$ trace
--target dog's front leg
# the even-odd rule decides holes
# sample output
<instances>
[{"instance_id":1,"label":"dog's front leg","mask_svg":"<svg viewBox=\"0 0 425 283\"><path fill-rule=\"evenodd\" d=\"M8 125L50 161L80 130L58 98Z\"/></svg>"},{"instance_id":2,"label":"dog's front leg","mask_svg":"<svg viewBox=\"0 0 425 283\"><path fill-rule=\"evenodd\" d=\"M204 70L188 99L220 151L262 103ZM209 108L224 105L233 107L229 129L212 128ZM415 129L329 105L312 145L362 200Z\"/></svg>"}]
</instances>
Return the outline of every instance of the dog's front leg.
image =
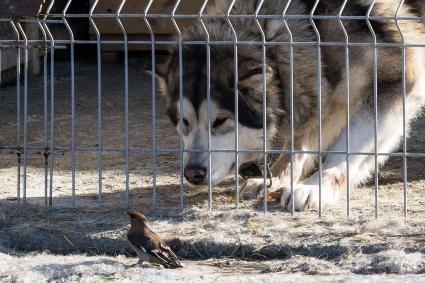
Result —
<instances>
[{"instance_id":1,"label":"dog's front leg","mask_svg":"<svg viewBox=\"0 0 425 283\"><path fill-rule=\"evenodd\" d=\"M290 186L291 182L291 164L290 155L282 153L273 163L271 169L272 177L271 179L272 183L270 187L270 180L267 178L267 186L269 186L268 191L270 193L274 192L284 187ZM251 178L242 186L241 191L241 195L243 199L254 199L263 191L264 187L264 178ZM304 165L307 155L303 154L294 155L293 164L293 183L298 182L302 174Z\"/></svg>"},{"instance_id":2,"label":"dog's front leg","mask_svg":"<svg viewBox=\"0 0 425 283\"><path fill-rule=\"evenodd\" d=\"M341 193L344 189L346 185L346 171L341 167L328 168L322 172L321 187L321 192L319 192L319 172L317 172L312 176L306 179L303 183L293 184L293 195L289 186L287 186L285 191L282 196L281 201L282 206L288 211L292 211L292 204L295 211L303 211L309 209L319 209L319 195L320 193L322 205L333 204L337 202Z\"/></svg>"},{"instance_id":3,"label":"dog's front leg","mask_svg":"<svg viewBox=\"0 0 425 283\"><path fill-rule=\"evenodd\" d=\"M319 184L321 180L321 201L323 206L337 203L340 195L348 184L352 189L368 178L375 169L375 156L366 154L350 155L348 161L346 154L328 154L322 166L323 170L322 180L317 172L300 184L294 184L293 194L288 186L281 200L283 206L289 211L294 204L295 210L301 211L311 208L316 210L319 206ZM377 135L377 147L380 152L391 152L398 144L403 134L403 105L399 97L399 82L391 86L386 86L387 90L395 93L386 93L381 91L378 100L378 105L384 105L378 108L378 115L379 135ZM375 149L375 117L373 96L364 100L362 104L350 120L350 140L348 146L349 152L373 153ZM408 121L414 117L424 102L422 87L422 82L410 92L406 100L406 114L405 121ZM343 151L347 150L347 128L345 128L336 139L334 143L330 148L331 152ZM378 166L386 160L387 156L382 155L377 157ZM350 174L347 174L347 160L349 164ZM347 184L348 175L349 179Z\"/></svg>"}]
</instances>

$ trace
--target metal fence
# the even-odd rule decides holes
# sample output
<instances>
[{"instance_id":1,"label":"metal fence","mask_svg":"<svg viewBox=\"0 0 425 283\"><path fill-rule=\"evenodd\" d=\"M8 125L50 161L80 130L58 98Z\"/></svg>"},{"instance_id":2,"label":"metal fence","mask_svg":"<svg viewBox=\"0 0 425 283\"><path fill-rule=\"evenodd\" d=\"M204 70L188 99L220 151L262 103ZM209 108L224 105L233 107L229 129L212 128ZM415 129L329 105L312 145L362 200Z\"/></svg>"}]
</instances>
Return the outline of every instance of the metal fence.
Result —
<instances>
[{"instance_id":1,"label":"metal fence","mask_svg":"<svg viewBox=\"0 0 425 283\"><path fill-rule=\"evenodd\" d=\"M41 155L45 160L45 204L51 206L55 178L54 161L56 153L70 153L72 162L72 205L76 206L76 153L81 152L92 152L98 154L98 201L102 203L103 153L108 152L125 152L125 203L129 204L129 153L134 152L152 153L152 165L153 207L157 206L157 154L163 152L180 153L180 207L184 208L184 179L183 156L184 152L199 152L199 150L184 147L182 134L178 148L161 148L157 146L156 105L158 94L156 72L158 49L170 45L177 45L180 52L179 61L179 96L183 98L183 60L182 51L185 45L206 45L207 75L207 94L209 102L211 88L210 47L214 45L233 45L234 61L235 120L238 121L238 47L245 45L261 45L263 65L263 125L267 125L266 75L267 47L273 45L287 45L291 54L289 63L290 101L291 144L288 151L268 149L264 140L262 150L256 151L262 154L262 167L268 168L268 154L290 153L292 165L295 154L308 154L317 155L319 176L322 175L322 157L327 154L346 155L346 183L347 205L346 214L350 215L350 173L350 156L361 155L369 155L375 159L374 172L378 172L378 156L394 156L403 158L404 206L404 215L407 215L407 157L425 157L425 153L407 152L406 117L406 48L424 48L425 44L405 44L400 24L401 21L423 21L422 17L416 16L403 17L399 15L405 1L400 0L394 16L371 16L376 0L371 0L366 15L344 15L348 0L341 1L338 15L316 15L315 11L319 4L326 1L316 0L309 14L303 15L293 15L287 13L292 1L288 0L284 9L279 15L259 14L264 0L257 1L255 13L247 15L236 15L231 12L237 0L230 1L227 14L213 15L204 13L207 4L212 1L205 0L196 14L177 14L181 0L174 1L171 14L153 13L149 10L156 0L148 0L143 13L123 13L127 0L120 1L118 9L107 14L95 13L99 0L93 1L87 14L68 13L73 1L68 0L59 13L51 12L57 3L52 0L34 15L31 7L18 6L26 1L12 1L20 8L0 16L1 23L8 23L14 32L14 38L0 40L0 48L16 47L16 88L17 92L16 125L17 146L0 146L0 154L17 155L16 190L18 202L26 203L27 195L27 161L29 155ZM346 101L350 101L350 49L357 47L369 47L373 49L373 56L375 123L374 152L350 152L349 105L346 103L346 148L342 151L322 150L322 67L321 50L322 46L337 46L345 49L344 69L346 81L345 87ZM378 52L379 48L396 48L402 50L403 120L402 152L398 153L380 152L378 148ZM294 75L294 64L293 51L300 46L313 46L317 55L318 149L311 151L297 150L294 146ZM152 79L151 91L152 101L152 143L144 147L130 147L129 139L129 46L145 46L150 52ZM122 84L125 96L125 113L124 122L125 140L121 147L107 147L103 146L102 91L102 49L104 45L113 45L122 46L124 54L124 80ZM76 133L75 45L95 45L97 57L97 89L98 147L78 147ZM69 51L71 90L71 146L62 148L55 146L55 93L57 86L55 82L55 56L57 49L66 47ZM29 53L31 49L40 47L44 50L42 60L44 84L44 111L43 115L44 131L44 147L32 147L28 145L28 101ZM211 113L209 113L208 149L203 150L209 154L208 183L208 207L213 208L211 174L211 155L215 152L233 152L236 160L235 205L238 209L240 201L238 176L239 154L245 152L239 148L238 123L236 125L235 149L211 149ZM211 41L204 21L211 18L224 20L233 29L234 41ZM265 19L280 19L284 24L290 40L286 42L267 42L260 20ZM401 43L378 42L371 21L393 21L402 39ZM236 19L254 19L261 34L261 40L240 41L231 23ZM345 38L344 42L327 42L321 40L321 35L315 24L320 20L336 20ZM292 35L288 20L308 20L316 35L316 42L296 42ZM374 42L352 42L343 23L348 21L365 22L369 28ZM192 19L200 22L207 36L205 40L185 40L178 21L184 19ZM148 30L149 40L136 40L130 39L123 21L127 19L142 19ZM169 19L173 24L177 37L173 39L158 39L150 24L153 19ZM97 19L113 19L122 31L123 39L103 39L96 23ZM87 20L96 34L96 39L76 39L69 23L70 19ZM37 25L42 37L38 39L29 39L23 26L30 23ZM69 39L56 39L51 30L53 25L63 25L68 33ZM375 195L375 215L378 216L378 173L374 174ZM268 175L263 173L264 209L267 212L267 187ZM322 215L321 196L322 178L320 176L319 188L319 215ZM263 127L263 137L267 136L266 127ZM290 191L294 190L292 179ZM180 109L184 106L181 98ZM292 202L292 214L295 206ZM23 114L20 110L23 103ZM293 174L291 165L291 179ZM183 123L180 123L181 132Z\"/></svg>"}]
</instances>

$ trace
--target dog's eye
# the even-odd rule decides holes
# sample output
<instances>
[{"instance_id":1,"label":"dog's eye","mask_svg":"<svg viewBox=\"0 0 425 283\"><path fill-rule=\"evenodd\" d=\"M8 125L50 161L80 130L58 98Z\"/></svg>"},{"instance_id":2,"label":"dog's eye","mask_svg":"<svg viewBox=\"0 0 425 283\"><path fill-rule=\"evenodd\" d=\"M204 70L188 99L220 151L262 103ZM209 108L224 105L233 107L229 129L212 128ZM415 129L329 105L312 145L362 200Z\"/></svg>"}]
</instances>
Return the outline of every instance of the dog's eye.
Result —
<instances>
[{"instance_id":1,"label":"dog's eye","mask_svg":"<svg viewBox=\"0 0 425 283\"><path fill-rule=\"evenodd\" d=\"M183 122L186 127L189 127L189 123L187 119L186 120L184 117Z\"/></svg>"},{"instance_id":2,"label":"dog's eye","mask_svg":"<svg viewBox=\"0 0 425 283\"><path fill-rule=\"evenodd\" d=\"M227 118L219 118L215 120L213 124L213 128L216 128L222 125L226 122Z\"/></svg>"}]
</instances>

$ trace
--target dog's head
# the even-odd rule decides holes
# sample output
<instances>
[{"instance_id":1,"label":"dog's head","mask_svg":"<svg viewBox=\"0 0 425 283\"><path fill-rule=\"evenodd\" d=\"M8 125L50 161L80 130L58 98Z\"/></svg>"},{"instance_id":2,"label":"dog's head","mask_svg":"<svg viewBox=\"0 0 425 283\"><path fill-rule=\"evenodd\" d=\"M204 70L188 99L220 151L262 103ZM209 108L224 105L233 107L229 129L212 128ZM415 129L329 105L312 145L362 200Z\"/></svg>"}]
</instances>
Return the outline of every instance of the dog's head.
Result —
<instances>
[{"instance_id":1,"label":"dog's head","mask_svg":"<svg viewBox=\"0 0 425 283\"><path fill-rule=\"evenodd\" d=\"M239 150L262 150L264 139L266 143L274 135L279 111L282 111L282 103L279 98L278 85L272 66L264 65L261 59L261 52L257 49L246 50L240 48L238 54L237 87L235 87L235 66L233 46L210 46L210 61L207 60L207 50L205 45L185 45L182 51L182 70L180 70L179 49L172 51L168 61L160 66L157 70L161 93L167 98L167 111L169 118L183 137L185 150L184 157L184 176L191 184L206 184L208 180L209 156L207 149L211 148L211 182L215 184L220 183L230 173L234 173L236 156L234 151L236 146L236 123L238 123L239 141ZM263 154L259 153L239 153L239 163L255 160ZM265 96L267 109L267 137L263 138L263 102ZM263 81L266 77L267 90L265 95ZM214 152L214 150L224 150L227 152ZM210 91L208 97L208 87Z\"/></svg>"}]
</instances>

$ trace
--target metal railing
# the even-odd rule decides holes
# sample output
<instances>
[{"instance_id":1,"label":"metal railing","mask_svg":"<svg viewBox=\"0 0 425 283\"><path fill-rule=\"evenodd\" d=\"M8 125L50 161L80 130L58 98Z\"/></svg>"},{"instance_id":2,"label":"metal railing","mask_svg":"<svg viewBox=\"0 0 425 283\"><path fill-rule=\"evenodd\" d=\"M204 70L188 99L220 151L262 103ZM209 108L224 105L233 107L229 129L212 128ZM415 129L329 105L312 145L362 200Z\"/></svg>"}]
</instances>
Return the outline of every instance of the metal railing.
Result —
<instances>
[{"instance_id":1,"label":"metal railing","mask_svg":"<svg viewBox=\"0 0 425 283\"><path fill-rule=\"evenodd\" d=\"M322 216L322 157L327 154L346 155L346 185L347 201L346 214L350 215L350 168L350 156L366 155L374 157L375 216L378 217L378 157L383 156L403 157L404 215L407 215L407 157L425 157L425 153L408 152L406 138L406 48L425 48L425 43L420 44L406 43L400 25L401 21L422 21L424 17L399 16L405 1L400 0L394 16L371 16L376 0L371 0L366 15L344 15L347 0L343 2L337 15L316 15L315 11L322 0L316 0L310 13L305 15L289 15L288 9L292 1L288 0L283 11L278 15L265 15L260 13L264 0L259 1L255 13L247 15L238 15L230 13L236 1L230 1L227 13L222 15L205 14L205 7L212 1L204 0L198 14L176 14L182 0L176 0L171 14L150 13L150 9L155 0L148 0L143 13L122 13L127 0L122 0L117 10L109 14L101 14L95 13L99 0L93 1L88 14L71 14L67 12L73 1L68 0L60 13L51 13L56 1L51 0L42 13L36 17L0 17L0 23L9 22L17 38L0 40L0 48L16 47L17 69L16 92L17 107L16 112L16 128L17 146L0 146L0 154L17 155L17 200L26 204L27 198L27 161L29 155L42 155L45 160L45 204L51 206L54 187L54 161L57 154L70 153L72 162L72 205L76 206L76 165L78 152L88 152L97 153L98 163L98 202L102 203L103 152L123 152L125 156L125 204L129 205L129 154L133 152L144 152L152 154L152 184L153 188L152 207L157 207L157 154L165 152L180 153L180 208L184 207L184 194L183 153L188 152L208 152L208 207L212 209L211 154L218 152L234 153L236 162L235 177L235 207L239 208L240 199L238 178L239 154L256 152L263 155L263 167L267 168L267 155L285 153L291 155L291 193L294 189L293 174L294 154L310 154L318 156L319 186L319 216ZM183 110L183 49L185 45L206 45L207 71L207 101L211 100L211 61L210 47L214 45L228 45L233 47L234 57L234 66L235 120L238 121L238 50L240 46L252 45L261 47L263 68L263 137L267 136L266 74L267 56L267 47L281 45L289 46L289 80L291 144L288 150L276 150L267 148L265 139L261 150L240 150L238 123L236 123L235 149L211 149L211 104L208 102L208 149L192 149L184 147L182 134L180 135L178 148L165 148L157 146L156 103L158 92L156 85L157 45L178 45L178 54L180 110ZM393 48L402 50L403 120L403 151L399 153L380 152L378 146L378 52L379 48ZM369 47L373 49L373 57L374 135L374 152L350 152L350 78L350 49L356 47ZM345 54L344 71L345 75L346 113L346 148L342 151L322 150L322 48L330 46L344 48ZM294 48L308 46L315 47L317 56L318 150L297 150L294 146L294 78ZM133 45L145 45L150 48L152 78L151 82L152 110L152 144L145 147L130 147L129 136L129 48ZM124 52L124 80L122 84L125 96L125 140L122 146L110 147L104 146L102 133L103 125L102 100L102 49L103 45L122 45ZM94 147L77 147L76 127L75 52L75 45L95 45L97 65L97 124L98 145ZM55 139L55 49L67 46L70 54L71 106L71 147L56 147ZM44 105L43 109L44 145L37 147L28 145L28 53L30 48L43 47L46 51L43 58L44 74ZM401 38L401 43L379 42L371 21L394 21ZM289 36L289 41L267 41L260 20L273 19L282 20ZM231 22L238 19L254 19L261 34L261 40L240 40ZM343 42L324 42L315 22L322 20L333 20L338 22L345 38ZM230 27L233 34L233 40L211 40L205 23L206 19L223 19ZM316 37L315 41L296 42L291 32L288 20L305 20L309 21ZM353 21L367 23L373 42L352 42L345 28L345 21ZM177 22L181 19L194 19L200 22L206 35L206 40L185 40L182 34L182 27ZM133 18L142 19L148 29L150 40L129 39L123 20ZM103 39L96 23L96 19L114 19L122 31L123 40ZM168 40L158 39L151 26L151 19L169 19L173 24L177 37ZM89 22L96 35L96 39L76 39L68 19L83 19ZM37 24L42 34L42 39L29 39L21 24ZM64 25L70 39L54 39L50 26L59 24ZM267 211L267 177L264 173L264 210ZM183 132L183 118L180 114L180 133ZM21 77L23 77L23 103L21 99ZM48 96L50 92L50 110L48 106ZM291 212L294 213L294 202L292 202ZM21 102L25 106L21 114Z\"/></svg>"}]
</instances>

